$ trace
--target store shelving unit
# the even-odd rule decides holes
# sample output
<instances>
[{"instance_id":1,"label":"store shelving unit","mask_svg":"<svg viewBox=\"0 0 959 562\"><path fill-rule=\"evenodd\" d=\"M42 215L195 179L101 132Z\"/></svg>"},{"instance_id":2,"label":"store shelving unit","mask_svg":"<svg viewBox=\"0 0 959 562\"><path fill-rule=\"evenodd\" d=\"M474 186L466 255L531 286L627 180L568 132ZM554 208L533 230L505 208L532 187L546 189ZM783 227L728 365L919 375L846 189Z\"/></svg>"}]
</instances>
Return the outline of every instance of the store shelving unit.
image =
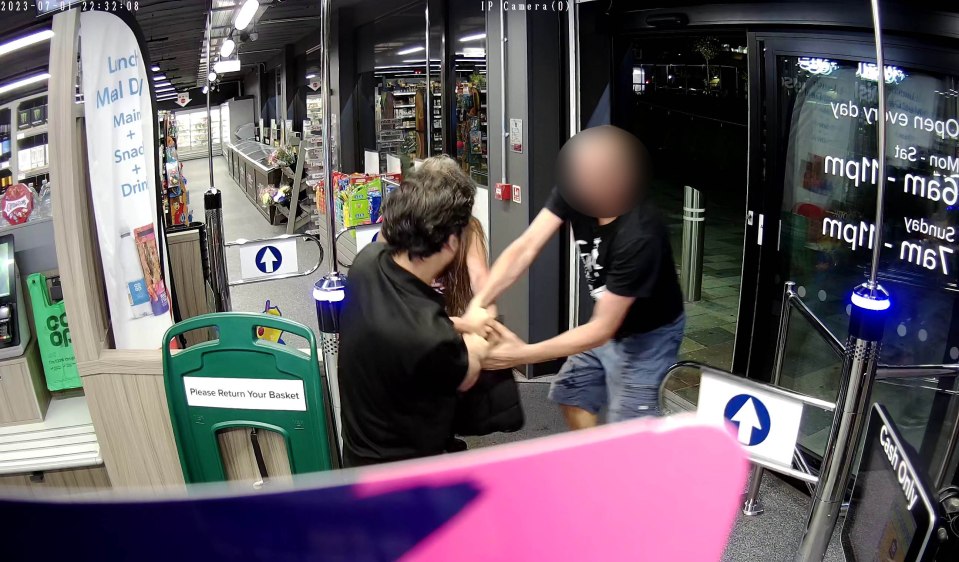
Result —
<instances>
[{"instance_id":1,"label":"store shelving unit","mask_svg":"<svg viewBox=\"0 0 959 562\"><path fill-rule=\"evenodd\" d=\"M489 186L488 157L488 144L487 91L485 81L475 82L464 76L457 86L457 122L456 133L457 159L463 169L469 173L474 182L483 186Z\"/></svg>"},{"instance_id":2,"label":"store shelving unit","mask_svg":"<svg viewBox=\"0 0 959 562\"><path fill-rule=\"evenodd\" d=\"M159 155L162 199L163 203L163 211L167 226L187 224L192 221L189 209L189 192L187 188L187 181L182 172L183 165L179 158L178 143L178 120L169 112L160 112L159 119Z\"/></svg>"},{"instance_id":3,"label":"store shelving unit","mask_svg":"<svg viewBox=\"0 0 959 562\"><path fill-rule=\"evenodd\" d=\"M434 83L432 89L430 114L433 121L431 145L432 143L432 155L438 155L444 153L443 139L442 134L443 117L442 110L442 87L440 83Z\"/></svg>"},{"instance_id":4,"label":"store shelving unit","mask_svg":"<svg viewBox=\"0 0 959 562\"><path fill-rule=\"evenodd\" d=\"M47 94L40 94L15 100L0 107L0 190L16 183L32 185L37 191L43 182L49 180L49 161L47 111Z\"/></svg>"}]
</instances>

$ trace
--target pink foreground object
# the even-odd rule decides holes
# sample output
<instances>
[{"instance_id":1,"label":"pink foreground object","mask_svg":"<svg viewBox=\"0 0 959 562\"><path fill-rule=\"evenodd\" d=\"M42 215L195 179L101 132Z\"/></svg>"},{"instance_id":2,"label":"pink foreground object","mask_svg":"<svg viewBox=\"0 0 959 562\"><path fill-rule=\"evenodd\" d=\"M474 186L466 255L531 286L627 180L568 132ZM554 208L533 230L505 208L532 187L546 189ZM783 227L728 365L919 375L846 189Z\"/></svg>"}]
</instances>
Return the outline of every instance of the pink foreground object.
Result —
<instances>
[{"instance_id":1,"label":"pink foreground object","mask_svg":"<svg viewBox=\"0 0 959 562\"><path fill-rule=\"evenodd\" d=\"M358 473L357 494L364 497L420 486L437 486L469 481L479 488L480 495L447 523L415 547L402 559L414 561L567 560L691 561L700 562L720 559L737 514L749 465L744 450L724 428L705 426L684 415L671 418L635 421L435 459L367 469Z\"/></svg>"}]
</instances>

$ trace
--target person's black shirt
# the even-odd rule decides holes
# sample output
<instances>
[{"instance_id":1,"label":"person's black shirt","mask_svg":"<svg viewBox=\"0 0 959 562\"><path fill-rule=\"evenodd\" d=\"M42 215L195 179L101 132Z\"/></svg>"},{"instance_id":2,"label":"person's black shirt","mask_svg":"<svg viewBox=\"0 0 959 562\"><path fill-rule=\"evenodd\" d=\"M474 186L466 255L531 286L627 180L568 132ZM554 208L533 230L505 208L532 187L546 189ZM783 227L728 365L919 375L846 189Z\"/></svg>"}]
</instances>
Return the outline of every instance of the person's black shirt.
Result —
<instances>
[{"instance_id":1,"label":"person's black shirt","mask_svg":"<svg viewBox=\"0 0 959 562\"><path fill-rule=\"evenodd\" d=\"M371 243L357 255L349 272L347 293L340 319L339 378L345 461L350 467L441 454L451 434L458 388L467 374L469 360L465 344L445 312L442 296L395 262L384 243Z\"/></svg>"},{"instance_id":2,"label":"person's black shirt","mask_svg":"<svg viewBox=\"0 0 959 562\"><path fill-rule=\"evenodd\" d=\"M644 202L607 225L600 225L597 219L580 213L569 205L555 187L546 204L548 210L571 224L591 296L596 301L606 290L616 295L636 298L615 336L619 338L638 333L648 332L671 323L677 319L683 311L683 299L677 277L667 230L658 213L650 202Z\"/></svg>"}]
</instances>

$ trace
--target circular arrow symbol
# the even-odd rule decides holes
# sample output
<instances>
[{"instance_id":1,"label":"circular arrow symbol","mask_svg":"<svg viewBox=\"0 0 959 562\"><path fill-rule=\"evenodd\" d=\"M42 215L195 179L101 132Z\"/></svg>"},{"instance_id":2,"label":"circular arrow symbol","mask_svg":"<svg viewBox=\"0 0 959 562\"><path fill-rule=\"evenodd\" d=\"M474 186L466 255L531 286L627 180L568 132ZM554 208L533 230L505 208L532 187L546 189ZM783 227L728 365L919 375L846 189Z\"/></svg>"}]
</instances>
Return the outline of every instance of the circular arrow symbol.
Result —
<instances>
[{"instance_id":1,"label":"circular arrow symbol","mask_svg":"<svg viewBox=\"0 0 959 562\"><path fill-rule=\"evenodd\" d=\"M282 263L282 253L274 246L267 245L258 250L255 256L255 264L258 270L265 274L269 274L278 270Z\"/></svg>"},{"instance_id":2,"label":"circular arrow symbol","mask_svg":"<svg viewBox=\"0 0 959 562\"><path fill-rule=\"evenodd\" d=\"M724 417L738 428L737 440L744 445L753 446L760 444L769 436L771 424L770 414L766 406L757 397L746 394L740 394L735 396L728 401L724 411Z\"/></svg>"}]
</instances>

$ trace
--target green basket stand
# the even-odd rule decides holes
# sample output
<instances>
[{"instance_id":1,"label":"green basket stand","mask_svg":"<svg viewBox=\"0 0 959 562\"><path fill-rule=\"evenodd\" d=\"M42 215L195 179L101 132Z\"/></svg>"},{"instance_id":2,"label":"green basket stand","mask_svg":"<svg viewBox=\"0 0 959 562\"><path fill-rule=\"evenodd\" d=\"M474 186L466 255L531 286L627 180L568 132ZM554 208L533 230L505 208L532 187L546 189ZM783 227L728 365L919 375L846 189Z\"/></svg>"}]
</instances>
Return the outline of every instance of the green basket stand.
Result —
<instances>
[{"instance_id":1,"label":"green basket stand","mask_svg":"<svg viewBox=\"0 0 959 562\"><path fill-rule=\"evenodd\" d=\"M28 276L27 281L28 290L31 297L34 321L47 388L52 391L80 388L82 384L79 374L63 301L53 303L47 287L47 278L38 272Z\"/></svg>"},{"instance_id":2,"label":"green basket stand","mask_svg":"<svg viewBox=\"0 0 959 562\"><path fill-rule=\"evenodd\" d=\"M293 474L330 470L333 466L315 335L309 328L296 322L271 315L238 312L201 315L176 324L167 331L163 339L163 365L166 394L184 479L188 483L226 481L226 476L217 439L218 432L232 428L253 428L277 432L284 440ZM306 411L270 410L189 405L184 377L231 379L239 382L234 388L242 388L242 380L298 381L302 383ZM256 331L261 326L280 330L303 337L309 344L309 355L293 348L257 338ZM171 353L170 342L188 331L214 327L219 339L194 345L182 351Z\"/></svg>"}]
</instances>

